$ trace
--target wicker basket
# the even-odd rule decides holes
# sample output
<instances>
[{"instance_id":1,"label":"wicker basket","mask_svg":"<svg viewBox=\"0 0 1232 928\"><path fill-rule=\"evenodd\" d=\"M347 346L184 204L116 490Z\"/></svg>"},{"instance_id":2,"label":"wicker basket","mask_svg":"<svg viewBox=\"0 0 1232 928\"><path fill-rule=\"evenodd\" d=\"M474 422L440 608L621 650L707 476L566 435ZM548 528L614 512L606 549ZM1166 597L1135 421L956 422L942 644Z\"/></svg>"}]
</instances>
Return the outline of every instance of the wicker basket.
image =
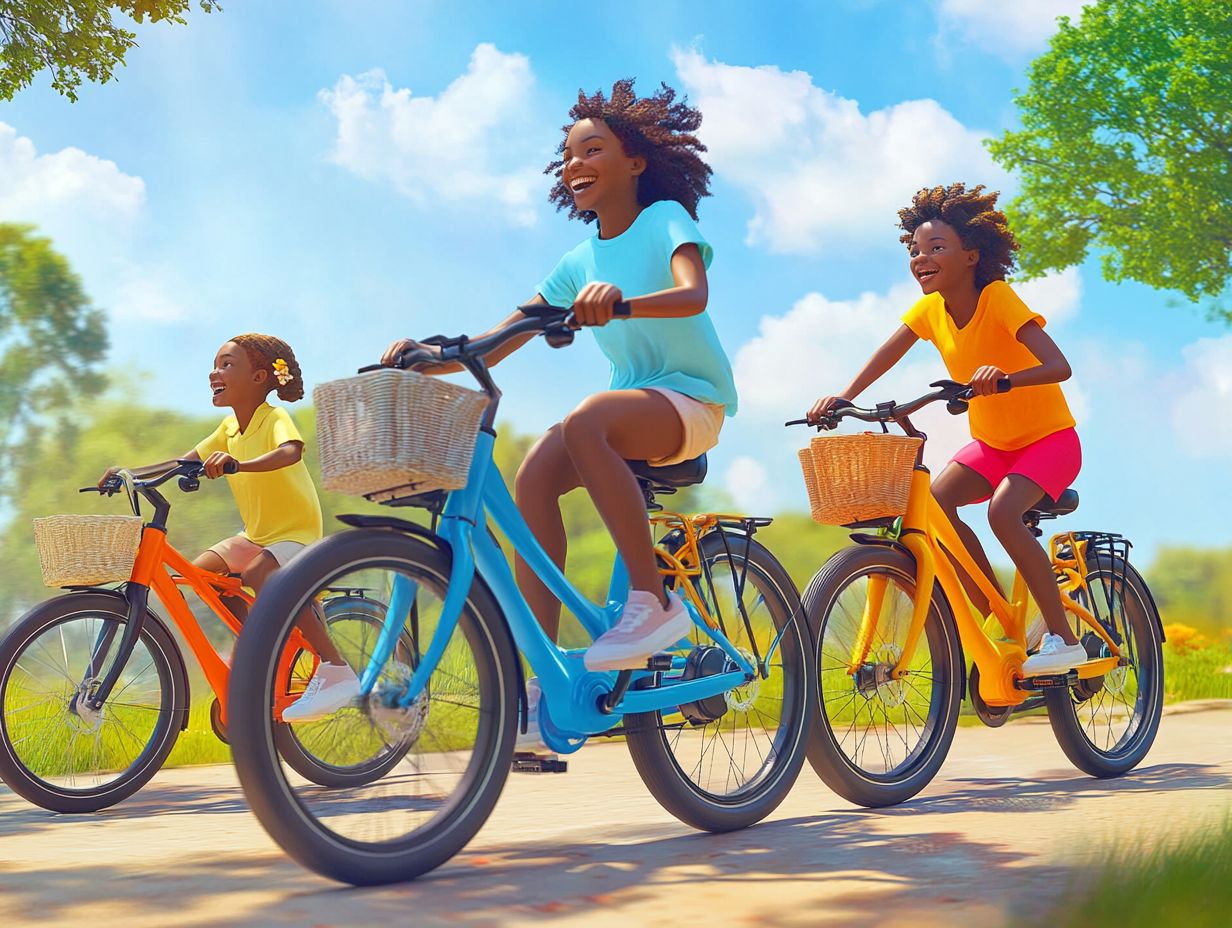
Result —
<instances>
[{"instance_id":1,"label":"wicker basket","mask_svg":"<svg viewBox=\"0 0 1232 928\"><path fill-rule=\"evenodd\" d=\"M483 393L411 371L389 369L317 385L314 391L323 488L361 497L401 488L408 494L461 488L466 483L481 419L489 398Z\"/></svg>"},{"instance_id":2,"label":"wicker basket","mask_svg":"<svg viewBox=\"0 0 1232 928\"><path fill-rule=\"evenodd\" d=\"M818 523L840 525L903 514L906 510L912 472L922 442L920 438L870 433L857 435L816 436L799 454L809 499L812 518Z\"/></svg>"},{"instance_id":3,"label":"wicker basket","mask_svg":"<svg viewBox=\"0 0 1232 928\"><path fill-rule=\"evenodd\" d=\"M33 519L35 540L44 584L49 587L85 586L127 580L131 574L142 531L142 520L135 516L107 515L57 515Z\"/></svg>"}]
</instances>

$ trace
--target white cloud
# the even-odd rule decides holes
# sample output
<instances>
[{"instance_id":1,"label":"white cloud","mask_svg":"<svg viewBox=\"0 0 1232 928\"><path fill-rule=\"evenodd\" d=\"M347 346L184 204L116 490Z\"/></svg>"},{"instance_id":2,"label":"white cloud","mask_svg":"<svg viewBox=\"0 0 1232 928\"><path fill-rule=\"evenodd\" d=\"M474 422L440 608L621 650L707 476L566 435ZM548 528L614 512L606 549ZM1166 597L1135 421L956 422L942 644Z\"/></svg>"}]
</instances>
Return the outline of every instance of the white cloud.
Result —
<instances>
[{"instance_id":1,"label":"white cloud","mask_svg":"<svg viewBox=\"0 0 1232 928\"><path fill-rule=\"evenodd\" d=\"M706 60L698 50L677 48L671 52L680 80L705 117L700 135L709 148L709 163L722 178L744 189L753 199L756 213L748 226L748 241L777 252L806 253L869 243L897 246L896 213L922 187L962 180L1002 189L1009 180L980 144L985 132L967 128L933 99L910 100L865 115L856 102L815 86L806 71L785 72L773 66L747 67Z\"/></svg>"},{"instance_id":2,"label":"white cloud","mask_svg":"<svg viewBox=\"0 0 1232 928\"><path fill-rule=\"evenodd\" d=\"M750 511L764 505L769 487L770 477L765 467L755 459L747 456L741 456L734 459L727 469L724 478L724 488L730 496L739 510Z\"/></svg>"},{"instance_id":3,"label":"white cloud","mask_svg":"<svg viewBox=\"0 0 1232 928\"><path fill-rule=\"evenodd\" d=\"M544 196L547 182L541 172L542 146L528 147L527 125L530 120L530 91L534 79L528 57L520 54L506 54L487 43L476 46L466 71L437 96L415 96L409 88L394 89L380 68L355 77L343 75L332 90L321 90L319 97L337 119L338 129L332 160L365 179L391 183L399 192L418 204L450 203L496 208L512 221L525 227L536 222L536 203Z\"/></svg>"},{"instance_id":4,"label":"white cloud","mask_svg":"<svg viewBox=\"0 0 1232 928\"><path fill-rule=\"evenodd\" d=\"M180 321L188 317L188 312L168 291L168 286L158 273L147 276L130 276L119 282L111 297L107 309L114 318L140 322L150 322L163 323Z\"/></svg>"},{"instance_id":5,"label":"white cloud","mask_svg":"<svg viewBox=\"0 0 1232 928\"><path fill-rule=\"evenodd\" d=\"M1185 365L1172 407L1173 424L1183 446L1195 456L1232 456L1232 380L1232 334L1217 338L1201 339L1182 348Z\"/></svg>"},{"instance_id":6,"label":"white cloud","mask_svg":"<svg viewBox=\"0 0 1232 928\"><path fill-rule=\"evenodd\" d=\"M937 39L938 47L945 48L955 37L1011 60L1042 50L1056 30L1056 18L1065 15L1076 21L1084 5L1084 0L1031 0L1027 2L995 3L984 0L939 0L936 11L940 29Z\"/></svg>"},{"instance_id":7,"label":"white cloud","mask_svg":"<svg viewBox=\"0 0 1232 928\"><path fill-rule=\"evenodd\" d=\"M1081 278L1077 268L1071 267L1061 272L1032 280L1014 283L1013 287L1028 306L1045 317L1046 323L1051 326L1068 321L1077 314L1081 300Z\"/></svg>"},{"instance_id":8,"label":"white cloud","mask_svg":"<svg viewBox=\"0 0 1232 928\"><path fill-rule=\"evenodd\" d=\"M33 222L58 238L69 235L83 224L93 225L96 235L108 227L125 225L141 211L145 201L145 186L142 179L123 173L114 162L96 157L72 146L53 153L39 154L32 140L18 134L14 127L0 121L0 220Z\"/></svg>"}]
</instances>

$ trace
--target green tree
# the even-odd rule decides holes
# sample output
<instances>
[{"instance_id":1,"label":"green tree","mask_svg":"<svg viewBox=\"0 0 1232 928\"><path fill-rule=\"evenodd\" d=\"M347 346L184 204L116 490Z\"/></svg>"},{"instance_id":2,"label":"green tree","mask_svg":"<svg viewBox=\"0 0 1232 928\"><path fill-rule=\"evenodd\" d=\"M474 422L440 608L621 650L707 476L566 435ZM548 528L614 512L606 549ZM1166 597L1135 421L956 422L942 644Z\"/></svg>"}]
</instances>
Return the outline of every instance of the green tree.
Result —
<instances>
[{"instance_id":1,"label":"green tree","mask_svg":"<svg viewBox=\"0 0 1232 928\"><path fill-rule=\"evenodd\" d=\"M35 235L31 226L0 224L0 499L4 494L20 449L27 440L32 423L46 424L67 409L75 398L97 394L104 382L96 367L108 349L102 313L93 306L65 258L54 250L49 239ZM60 415L61 428L70 427L67 419Z\"/></svg>"},{"instance_id":2,"label":"green tree","mask_svg":"<svg viewBox=\"0 0 1232 928\"><path fill-rule=\"evenodd\" d=\"M1091 248L1099 252L1104 276L1111 281L1130 279L1179 292L1194 302L1223 293L1232 274L1232 34L1232 5L1221 0L1100 0L1084 10L1079 24L1063 17L1048 50L1029 66L1029 88L1015 97L1023 128L986 143L995 158L1021 177L1021 194L1008 208L1010 219L1023 243L1021 266L1028 277L1080 263ZM1216 311L1232 319L1225 308Z\"/></svg>"},{"instance_id":3,"label":"green tree","mask_svg":"<svg viewBox=\"0 0 1232 928\"><path fill-rule=\"evenodd\" d=\"M83 78L105 84L110 79L117 64L121 66L129 49L137 45L136 36L116 16L122 16L137 23L166 21L181 24L193 0L61 0L55 3L44 0L0 0L0 100L10 99L29 84L37 73L45 69L50 71L53 88L74 101ZM207 13L221 8L217 0L198 0L199 7Z\"/></svg>"}]
</instances>

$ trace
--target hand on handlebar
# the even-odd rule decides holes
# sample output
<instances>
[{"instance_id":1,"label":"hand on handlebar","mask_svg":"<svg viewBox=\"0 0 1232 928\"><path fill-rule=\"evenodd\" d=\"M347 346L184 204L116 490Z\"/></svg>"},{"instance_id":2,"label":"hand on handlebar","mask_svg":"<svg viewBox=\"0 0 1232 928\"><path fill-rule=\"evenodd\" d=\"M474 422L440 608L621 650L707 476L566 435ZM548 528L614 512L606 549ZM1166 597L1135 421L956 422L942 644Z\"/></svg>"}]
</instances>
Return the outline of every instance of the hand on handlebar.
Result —
<instances>
[{"instance_id":1,"label":"hand on handlebar","mask_svg":"<svg viewBox=\"0 0 1232 928\"><path fill-rule=\"evenodd\" d=\"M97 488L100 493L115 494L122 486L122 482L119 477L119 472L123 469L118 466L113 466L106 469L97 484Z\"/></svg>"},{"instance_id":2,"label":"hand on handlebar","mask_svg":"<svg viewBox=\"0 0 1232 928\"><path fill-rule=\"evenodd\" d=\"M203 462L204 474L208 479L215 479L225 474L233 474L239 472L239 462L232 456L225 452L214 452Z\"/></svg>"},{"instance_id":3,"label":"hand on handlebar","mask_svg":"<svg viewBox=\"0 0 1232 928\"><path fill-rule=\"evenodd\" d=\"M390 344L383 354L380 361L381 366L390 367L407 367L406 362L407 357L416 353L422 353L440 360L440 346L426 345L411 339L400 339Z\"/></svg>"},{"instance_id":4,"label":"hand on handlebar","mask_svg":"<svg viewBox=\"0 0 1232 928\"><path fill-rule=\"evenodd\" d=\"M987 365L978 368L968 384L971 396L984 396L1008 391L1010 382L1008 377L1004 371L994 365Z\"/></svg>"},{"instance_id":5,"label":"hand on handlebar","mask_svg":"<svg viewBox=\"0 0 1232 928\"><path fill-rule=\"evenodd\" d=\"M617 314L617 305L623 301L623 295L620 289L614 285L597 281L592 281L584 286L578 293L571 307L574 318L578 326L604 326Z\"/></svg>"},{"instance_id":6,"label":"hand on handlebar","mask_svg":"<svg viewBox=\"0 0 1232 928\"><path fill-rule=\"evenodd\" d=\"M809 410L805 418L806 422L810 425L824 425L824 421L835 409L853 405L850 401L840 396L827 396L818 400Z\"/></svg>"}]
</instances>

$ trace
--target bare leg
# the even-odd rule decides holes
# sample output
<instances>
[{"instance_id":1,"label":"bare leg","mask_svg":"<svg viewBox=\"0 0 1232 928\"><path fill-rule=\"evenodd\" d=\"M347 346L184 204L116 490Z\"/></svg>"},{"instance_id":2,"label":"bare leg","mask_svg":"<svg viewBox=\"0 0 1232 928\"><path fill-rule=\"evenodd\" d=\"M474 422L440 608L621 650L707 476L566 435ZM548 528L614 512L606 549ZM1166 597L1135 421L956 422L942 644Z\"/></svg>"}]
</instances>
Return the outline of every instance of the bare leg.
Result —
<instances>
[{"instance_id":1,"label":"bare leg","mask_svg":"<svg viewBox=\"0 0 1232 928\"><path fill-rule=\"evenodd\" d=\"M645 501L626 461L663 458L679 450L683 440L683 426L673 405L660 393L648 390L623 390L595 394L585 400L562 424L563 439L580 480L589 492L628 569L632 588L653 594L667 607L662 578L658 571L645 512Z\"/></svg>"},{"instance_id":2,"label":"bare leg","mask_svg":"<svg viewBox=\"0 0 1232 928\"><path fill-rule=\"evenodd\" d=\"M297 626L321 660L337 665L346 665L345 660L335 646L322 619L311 605L303 609L297 620ZM266 551L257 556L244 570L241 575L242 583L252 589L258 596L262 587L272 574L277 571L279 565L273 555Z\"/></svg>"},{"instance_id":3,"label":"bare leg","mask_svg":"<svg viewBox=\"0 0 1232 928\"><path fill-rule=\"evenodd\" d=\"M515 494L519 509L532 533L555 564L563 570L567 553L567 539L560 508L560 496L582 485L564 442L562 426L558 424L552 427L533 447L519 469L515 484ZM515 570L519 588L546 634L555 642L558 637L561 603L520 556L515 554Z\"/></svg>"},{"instance_id":4,"label":"bare leg","mask_svg":"<svg viewBox=\"0 0 1232 928\"><path fill-rule=\"evenodd\" d=\"M1041 612L1050 632L1063 638L1067 645L1077 645L1078 641L1066 620L1056 579L1047 554L1022 521L1023 514L1040 499L1044 491L1026 476L1011 474L997 487L989 506L989 524L1022 575Z\"/></svg>"},{"instance_id":5,"label":"bare leg","mask_svg":"<svg viewBox=\"0 0 1232 928\"><path fill-rule=\"evenodd\" d=\"M991 486L984 477L962 464L950 462L932 485L933 495L955 528L962 543L985 575L1004 598L1005 594L978 538L972 529L958 517L958 508L989 496L992 492ZM958 561L947 552L963 587L972 603L981 614L987 616L990 610L988 598Z\"/></svg>"}]
</instances>

